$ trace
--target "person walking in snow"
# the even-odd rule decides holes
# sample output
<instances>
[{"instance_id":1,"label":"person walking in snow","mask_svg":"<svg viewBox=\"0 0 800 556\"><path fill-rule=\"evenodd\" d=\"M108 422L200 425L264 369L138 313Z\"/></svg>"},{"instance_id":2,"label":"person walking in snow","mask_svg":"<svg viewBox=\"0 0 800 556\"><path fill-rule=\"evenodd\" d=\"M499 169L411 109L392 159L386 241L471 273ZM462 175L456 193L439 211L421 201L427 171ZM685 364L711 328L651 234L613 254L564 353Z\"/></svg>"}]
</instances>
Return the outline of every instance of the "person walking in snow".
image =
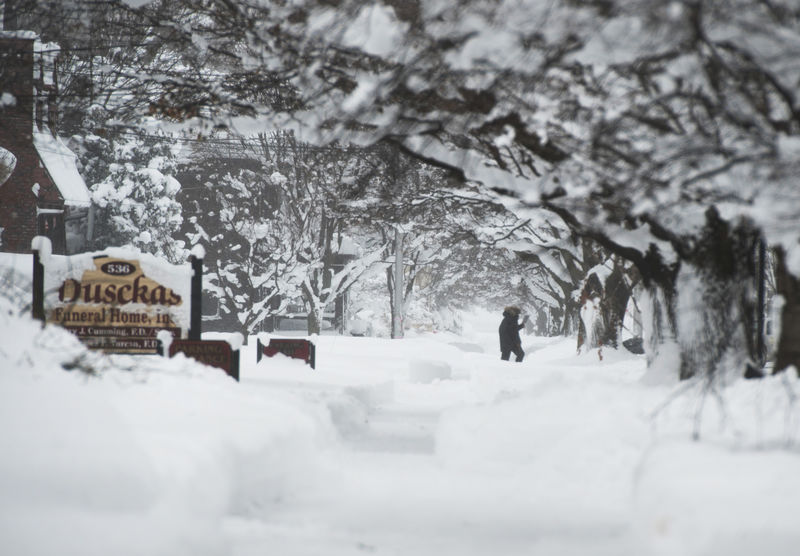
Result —
<instances>
[{"instance_id":1,"label":"person walking in snow","mask_svg":"<svg viewBox=\"0 0 800 556\"><path fill-rule=\"evenodd\" d=\"M499 327L499 332L501 355L501 360L508 361L512 351L516 357L516 362L521 362L525 354L521 347L521 342L519 332L525 325L528 318L526 314L521 324L517 322L520 314L520 309L516 306L509 306L504 309L503 315L503 319Z\"/></svg>"}]
</instances>

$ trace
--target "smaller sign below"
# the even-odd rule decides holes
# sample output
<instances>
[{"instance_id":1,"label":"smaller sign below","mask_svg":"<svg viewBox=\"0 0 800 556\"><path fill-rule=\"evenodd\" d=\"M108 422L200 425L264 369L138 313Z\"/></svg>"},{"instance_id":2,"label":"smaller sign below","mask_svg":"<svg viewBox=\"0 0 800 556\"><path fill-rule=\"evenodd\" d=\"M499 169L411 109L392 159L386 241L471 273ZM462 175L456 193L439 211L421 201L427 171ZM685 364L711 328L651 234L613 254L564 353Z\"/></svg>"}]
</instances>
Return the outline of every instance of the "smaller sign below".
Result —
<instances>
[{"instance_id":1,"label":"smaller sign below","mask_svg":"<svg viewBox=\"0 0 800 556\"><path fill-rule=\"evenodd\" d=\"M239 382L239 366L240 354L239 350L233 350L228 342L223 340L195 340L173 339L168 348L170 358L180 352L204 364L222 369Z\"/></svg>"},{"instance_id":2,"label":"smaller sign below","mask_svg":"<svg viewBox=\"0 0 800 556\"><path fill-rule=\"evenodd\" d=\"M308 340L300 339L285 339L271 338L268 345L262 344L260 338L257 342L257 362L261 360L262 356L272 357L278 353L294 358L302 359L314 369L315 367L315 345Z\"/></svg>"}]
</instances>

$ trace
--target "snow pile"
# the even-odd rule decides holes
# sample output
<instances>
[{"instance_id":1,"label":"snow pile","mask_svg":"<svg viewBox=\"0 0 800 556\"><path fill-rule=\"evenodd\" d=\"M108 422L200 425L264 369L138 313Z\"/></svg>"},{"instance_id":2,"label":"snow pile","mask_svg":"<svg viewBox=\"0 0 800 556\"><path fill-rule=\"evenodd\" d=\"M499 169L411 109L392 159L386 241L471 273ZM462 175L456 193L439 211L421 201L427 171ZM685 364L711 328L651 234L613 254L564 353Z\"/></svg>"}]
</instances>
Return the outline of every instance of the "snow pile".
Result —
<instances>
[{"instance_id":1,"label":"snow pile","mask_svg":"<svg viewBox=\"0 0 800 556\"><path fill-rule=\"evenodd\" d=\"M0 253L0 293L0 304L7 304L7 310L11 311L12 300L17 310L30 306L32 295L32 276L33 256L28 254Z\"/></svg>"},{"instance_id":2,"label":"snow pile","mask_svg":"<svg viewBox=\"0 0 800 556\"><path fill-rule=\"evenodd\" d=\"M441 419L436 439L437 454L443 463L452 469L524 478L525 489L556 514L575 517L581 514L613 516L624 521L632 491L632 477L640 460L642 447L648 443L649 426L641 419L637 388L630 380L631 363L600 369L593 366L584 368L576 367L567 373L557 367L532 369L523 362L520 366L529 376L529 385L520 384L521 389L502 389L489 403L455 408L446 411Z\"/></svg>"},{"instance_id":3,"label":"snow pile","mask_svg":"<svg viewBox=\"0 0 800 556\"><path fill-rule=\"evenodd\" d=\"M436 432L436 457L450 473L477 474L515 489L548 509L547 516L565 527L584 532L603 525L610 532L621 527L630 531L620 540L628 547L624 553L679 556L698 555L796 554L800 533L793 518L800 509L800 482L795 471L800 463L796 450L800 433L800 380L789 374L756 381L739 380L724 390L708 392L701 383L647 385L641 358L606 349L602 363L592 353L574 358L574 340L540 349L520 365L514 380L493 380L495 396L484 403L454 406L444 411ZM491 373L506 372L500 367L481 375L487 382ZM496 389L503 382L514 387Z\"/></svg>"},{"instance_id":4,"label":"snow pile","mask_svg":"<svg viewBox=\"0 0 800 556\"><path fill-rule=\"evenodd\" d=\"M433 381L450 379L452 375L452 371L450 365L443 361L418 359L412 360L409 364L409 378L411 382L426 383L433 383Z\"/></svg>"},{"instance_id":5,"label":"snow pile","mask_svg":"<svg viewBox=\"0 0 800 556\"><path fill-rule=\"evenodd\" d=\"M256 338L241 346L241 382L179 354L170 359L153 356L107 356L88 352L67 332L18 316L18 304L0 297L0 527L0 554L170 555L376 553L429 555L604 554L618 556L741 556L757 553L790 556L800 543L795 517L799 510L800 380L789 374L753 381L740 380L711 392L700 382L646 383L645 357L612 350L575 356L575 339L523 337L524 362L499 361L496 316L478 312L463 321L463 333L411 334L404 340L316 336L316 368L280 355L256 362Z\"/></svg>"},{"instance_id":6,"label":"snow pile","mask_svg":"<svg viewBox=\"0 0 800 556\"><path fill-rule=\"evenodd\" d=\"M290 396L248 391L222 372L179 355L169 360L155 356L106 356L88 351L68 332L18 316L4 300L0 309L0 442L7 457L0 458L0 554L48 555L61 554L141 556L147 554L200 555L229 553L221 522L228 515L242 515L290 492L315 477L314 454L332 438L326 414Z\"/></svg>"},{"instance_id":7,"label":"snow pile","mask_svg":"<svg viewBox=\"0 0 800 556\"><path fill-rule=\"evenodd\" d=\"M800 533L796 521L797 512L800 507L800 478L798 474L798 454L779 451L737 451L707 443L672 442L656 446L643 460L636 490L636 524L641 543L649 549L647 553L658 555L708 555L745 556L756 554L788 556L796 554L800 543Z\"/></svg>"}]
</instances>

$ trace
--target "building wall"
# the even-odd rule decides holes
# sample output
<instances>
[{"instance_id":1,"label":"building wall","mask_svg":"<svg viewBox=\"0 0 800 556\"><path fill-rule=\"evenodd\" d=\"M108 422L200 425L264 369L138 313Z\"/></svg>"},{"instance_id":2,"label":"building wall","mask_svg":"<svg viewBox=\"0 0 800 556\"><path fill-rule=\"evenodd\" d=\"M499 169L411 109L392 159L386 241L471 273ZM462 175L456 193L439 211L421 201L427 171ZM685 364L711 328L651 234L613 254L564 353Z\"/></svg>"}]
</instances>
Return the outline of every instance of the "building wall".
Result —
<instances>
[{"instance_id":1,"label":"building wall","mask_svg":"<svg viewBox=\"0 0 800 556\"><path fill-rule=\"evenodd\" d=\"M10 177L0 188L0 226L3 230L0 239L0 251L25 253L30 252L31 241L36 234L44 233L52 238L55 253L65 252L66 242L63 220L64 201L58 189L45 168L33 144L34 84L34 38L9 38L0 36L0 95L4 100L0 105L0 145L10 151L17 159L16 167ZM58 219L61 210L61 226L51 227Z\"/></svg>"}]
</instances>

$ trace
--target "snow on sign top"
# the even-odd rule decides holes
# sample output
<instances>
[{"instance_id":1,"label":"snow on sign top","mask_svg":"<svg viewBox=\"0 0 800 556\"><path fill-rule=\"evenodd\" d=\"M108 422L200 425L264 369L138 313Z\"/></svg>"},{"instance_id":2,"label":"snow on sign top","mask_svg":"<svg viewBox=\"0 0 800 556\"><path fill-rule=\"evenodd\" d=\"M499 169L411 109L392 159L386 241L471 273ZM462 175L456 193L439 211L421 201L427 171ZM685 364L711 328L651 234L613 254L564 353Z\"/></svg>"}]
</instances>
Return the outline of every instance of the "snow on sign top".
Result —
<instances>
[{"instance_id":1,"label":"snow on sign top","mask_svg":"<svg viewBox=\"0 0 800 556\"><path fill-rule=\"evenodd\" d=\"M31 247L32 251L36 251L42 259L47 259L52 253L52 244L49 238L45 236L35 236L31 242Z\"/></svg>"},{"instance_id":2,"label":"snow on sign top","mask_svg":"<svg viewBox=\"0 0 800 556\"><path fill-rule=\"evenodd\" d=\"M41 132L34 130L33 137L33 143L51 177L57 186L67 205L80 206L91 206L89 192L83 179L78 172L76 164L76 156L60 139L47 132Z\"/></svg>"},{"instance_id":3,"label":"snow on sign top","mask_svg":"<svg viewBox=\"0 0 800 556\"><path fill-rule=\"evenodd\" d=\"M205 250L202 245L198 243L193 246L190 252L192 256L198 259L205 259Z\"/></svg>"}]
</instances>

